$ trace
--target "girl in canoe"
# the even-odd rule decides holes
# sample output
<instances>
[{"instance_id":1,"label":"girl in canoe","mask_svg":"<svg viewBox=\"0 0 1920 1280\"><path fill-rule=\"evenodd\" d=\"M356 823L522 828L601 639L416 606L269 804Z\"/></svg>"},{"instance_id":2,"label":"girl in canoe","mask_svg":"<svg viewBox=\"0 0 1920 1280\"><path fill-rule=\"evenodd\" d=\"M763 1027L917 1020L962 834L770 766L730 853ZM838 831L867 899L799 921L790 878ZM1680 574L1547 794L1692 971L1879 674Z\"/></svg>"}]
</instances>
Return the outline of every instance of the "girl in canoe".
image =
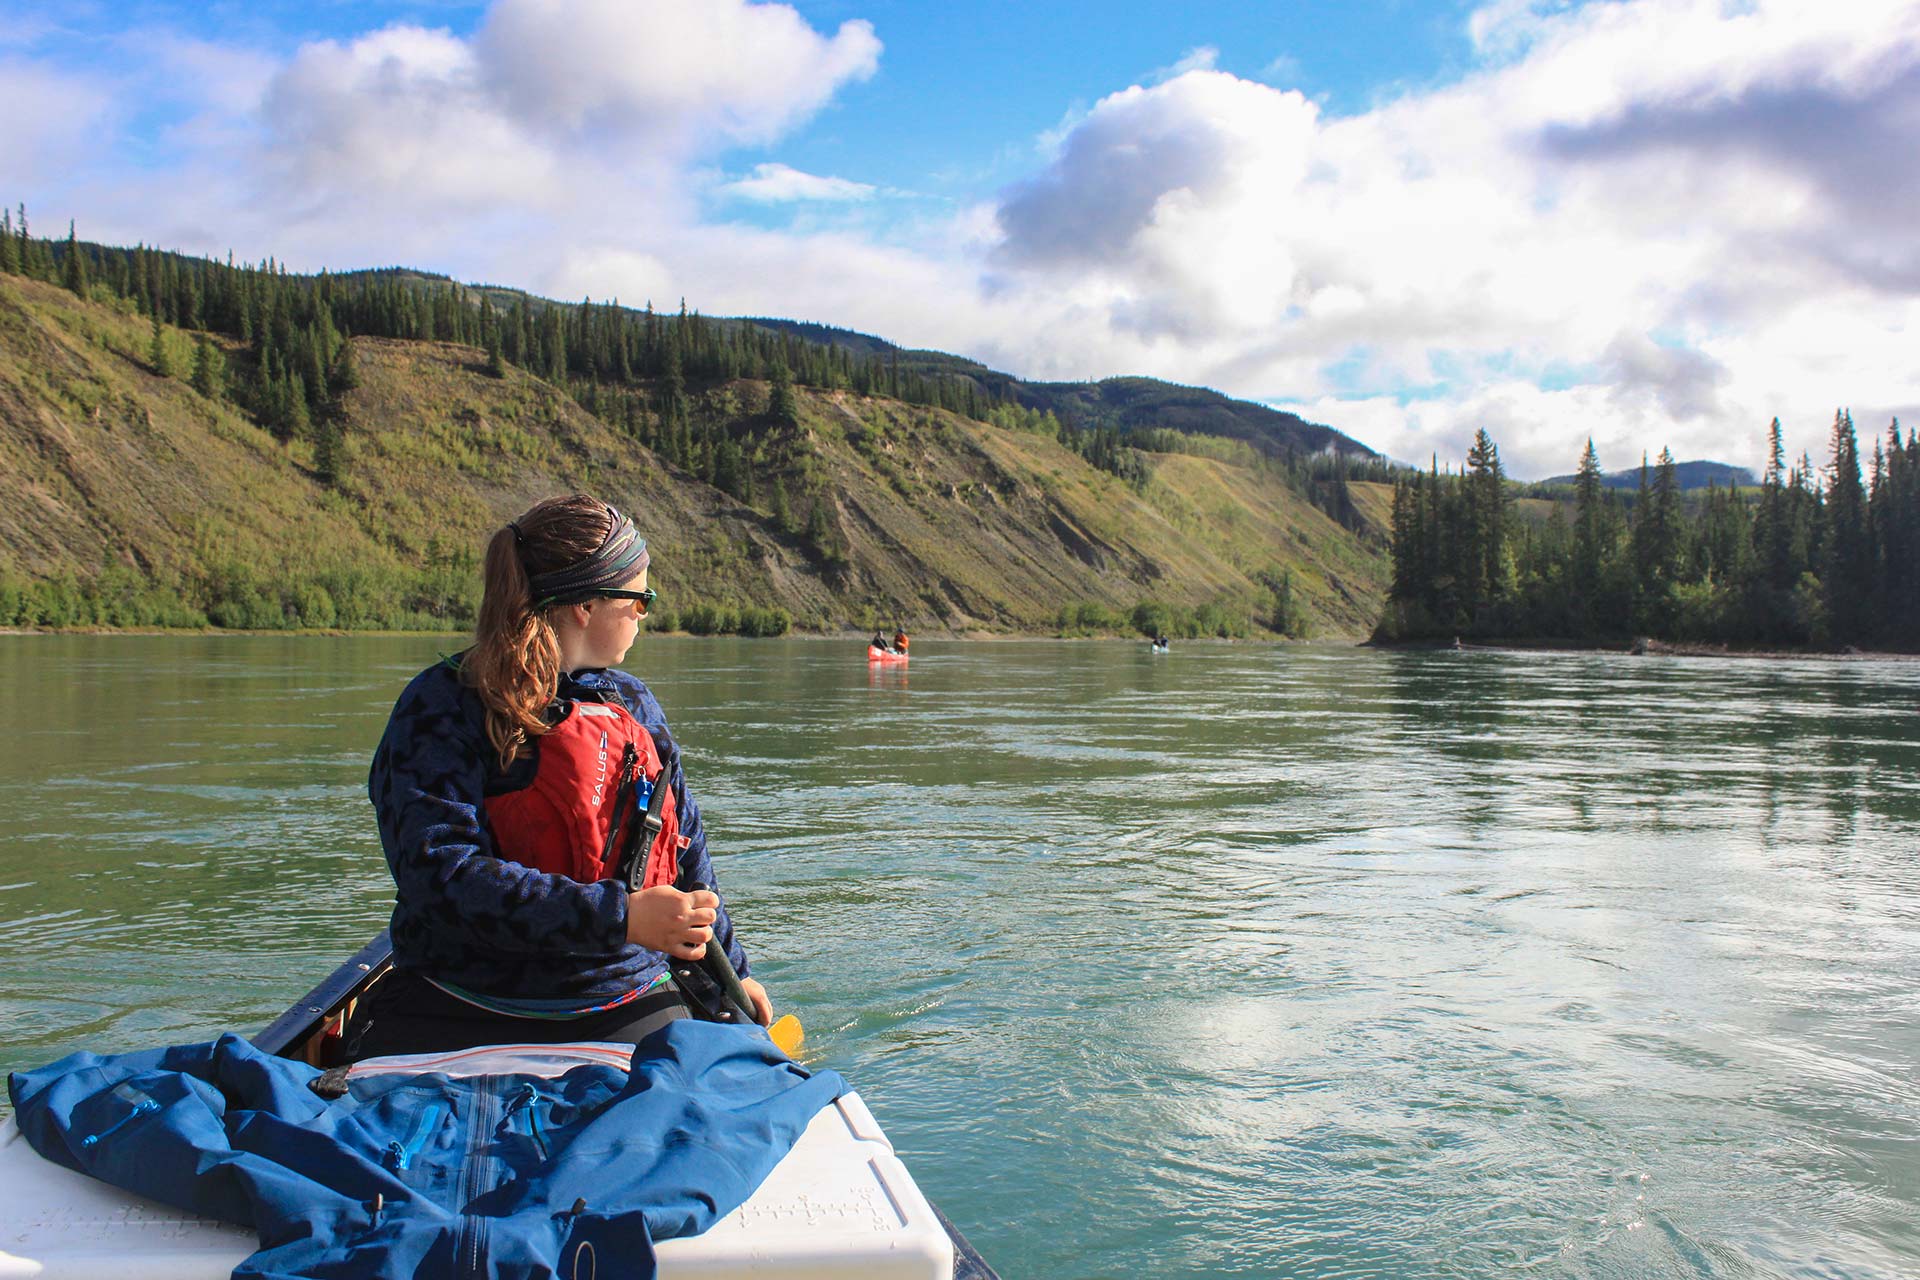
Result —
<instances>
[{"instance_id":1,"label":"girl in canoe","mask_svg":"<svg viewBox=\"0 0 1920 1280\"><path fill-rule=\"evenodd\" d=\"M399 698L373 761L368 787L397 894L391 924L394 970L362 1003L346 1032L348 1058L453 1050L480 1044L592 1040L633 1043L714 993L695 961L709 945L725 948L762 1026L772 1021L770 999L749 973L725 907L714 886L703 827L660 705L642 681L618 669L651 602L646 544L625 516L591 497L577 494L541 502L492 536L485 554L483 598L472 648L415 676Z\"/></svg>"}]
</instances>

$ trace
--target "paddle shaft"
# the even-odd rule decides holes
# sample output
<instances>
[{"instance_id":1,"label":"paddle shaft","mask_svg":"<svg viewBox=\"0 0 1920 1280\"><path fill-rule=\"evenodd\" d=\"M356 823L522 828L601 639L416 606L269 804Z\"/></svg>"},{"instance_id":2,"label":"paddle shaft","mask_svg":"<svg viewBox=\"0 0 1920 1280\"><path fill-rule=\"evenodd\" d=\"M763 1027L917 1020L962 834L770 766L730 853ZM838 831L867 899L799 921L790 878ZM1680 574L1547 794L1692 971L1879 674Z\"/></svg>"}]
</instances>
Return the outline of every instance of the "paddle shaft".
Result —
<instances>
[{"instance_id":1,"label":"paddle shaft","mask_svg":"<svg viewBox=\"0 0 1920 1280\"><path fill-rule=\"evenodd\" d=\"M747 1024L758 1024L754 1003L743 985L716 933L709 941L698 963L719 986L738 1017ZM689 884L688 892L696 892L709 887L696 881Z\"/></svg>"},{"instance_id":2,"label":"paddle shaft","mask_svg":"<svg viewBox=\"0 0 1920 1280\"><path fill-rule=\"evenodd\" d=\"M716 933L707 945L698 963L720 989L735 1018L745 1024L757 1025L758 1019L754 1003L744 987ZM667 769L663 766L642 817L639 838L628 863L626 880L629 892L638 891L643 885L646 861L658 832L662 829L664 800L670 786ZM669 971L688 999L696 999L680 979L680 972L670 960ZM675 887L690 893L709 888L700 882L689 880ZM793 1020L792 1041L797 1046L800 1035L797 1020ZM791 1053L792 1048L783 1042L782 1049Z\"/></svg>"}]
</instances>

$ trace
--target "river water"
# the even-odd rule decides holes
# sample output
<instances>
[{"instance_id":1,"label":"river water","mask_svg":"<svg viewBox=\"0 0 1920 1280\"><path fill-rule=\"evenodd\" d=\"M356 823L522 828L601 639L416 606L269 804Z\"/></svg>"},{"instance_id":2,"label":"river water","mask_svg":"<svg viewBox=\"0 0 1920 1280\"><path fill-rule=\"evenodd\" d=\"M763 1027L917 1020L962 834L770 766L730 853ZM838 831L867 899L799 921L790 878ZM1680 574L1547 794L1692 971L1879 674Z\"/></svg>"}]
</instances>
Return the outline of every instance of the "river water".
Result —
<instances>
[{"instance_id":1,"label":"river water","mask_svg":"<svg viewBox=\"0 0 1920 1280\"><path fill-rule=\"evenodd\" d=\"M1165 658L1122 642L917 643L910 670L868 670L857 642L643 639L628 662L659 694L678 733L755 971L808 1028L808 1054L856 1083L922 1185L1007 1279L1216 1276L1908 1277L1920 1266L1920 664L1363 651L1331 647L1180 644ZM383 923L391 895L363 792L366 761L404 679L457 639L0 637L0 1068L39 1064L74 1048L128 1049L260 1028Z\"/></svg>"}]
</instances>

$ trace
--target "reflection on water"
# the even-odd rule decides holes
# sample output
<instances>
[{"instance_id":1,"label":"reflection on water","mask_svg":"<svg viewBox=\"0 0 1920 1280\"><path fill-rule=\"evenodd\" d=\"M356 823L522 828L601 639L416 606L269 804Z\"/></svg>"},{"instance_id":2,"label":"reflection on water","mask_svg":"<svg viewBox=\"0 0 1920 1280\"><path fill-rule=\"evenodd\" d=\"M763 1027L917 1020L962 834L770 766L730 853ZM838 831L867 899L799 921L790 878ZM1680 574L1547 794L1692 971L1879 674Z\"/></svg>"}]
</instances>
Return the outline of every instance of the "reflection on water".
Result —
<instances>
[{"instance_id":1,"label":"reflection on water","mask_svg":"<svg viewBox=\"0 0 1920 1280\"><path fill-rule=\"evenodd\" d=\"M854 1078L923 1184L1006 1276L1475 1276L1525 1269L1548 1276L1905 1276L1920 1271L1920 1036L1913 992L1920 983L1920 664L1784 662L1187 645L1157 659L1135 644L917 643L912 668L866 668L857 643L646 640L630 665L655 684L678 730L758 972L807 1023L810 1051ZM124 1048L259 1026L382 921L389 898L363 795L365 761L403 679L436 656L435 640L0 638L0 719L13 746L0 773L0 1012L4 1066L37 1063L73 1047Z\"/></svg>"}]
</instances>

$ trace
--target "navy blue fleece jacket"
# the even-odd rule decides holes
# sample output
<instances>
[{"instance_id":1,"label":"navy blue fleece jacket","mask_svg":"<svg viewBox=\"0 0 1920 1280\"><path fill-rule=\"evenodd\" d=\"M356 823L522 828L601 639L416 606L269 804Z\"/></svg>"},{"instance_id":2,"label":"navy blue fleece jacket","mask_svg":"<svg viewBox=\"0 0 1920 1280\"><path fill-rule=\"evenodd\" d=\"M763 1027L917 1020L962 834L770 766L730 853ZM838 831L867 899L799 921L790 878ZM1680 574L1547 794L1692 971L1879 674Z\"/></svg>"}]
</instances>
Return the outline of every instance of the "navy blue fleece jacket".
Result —
<instances>
[{"instance_id":1,"label":"navy blue fleece jacket","mask_svg":"<svg viewBox=\"0 0 1920 1280\"><path fill-rule=\"evenodd\" d=\"M373 760L368 784L386 857L397 891L391 927L395 966L478 993L521 999L601 999L646 986L668 963L663 954L626 943L627 889L615 879L585 884L523 865L496 843L484 809L484 798L529 785L538 759L525 756L504 772L486 735L484 703L461 679L454 663L445 661L418 674L401 694ZM692 878L717 888L699 808L687 789L678 751L657 700L640 680L620 670L585 670L561 677L558 698L622 703L648 731L670 773L682 837L690 841L679 857ZM723 902L714 932L742 977L750 972Z\"/></svg>"}]
</instances>

